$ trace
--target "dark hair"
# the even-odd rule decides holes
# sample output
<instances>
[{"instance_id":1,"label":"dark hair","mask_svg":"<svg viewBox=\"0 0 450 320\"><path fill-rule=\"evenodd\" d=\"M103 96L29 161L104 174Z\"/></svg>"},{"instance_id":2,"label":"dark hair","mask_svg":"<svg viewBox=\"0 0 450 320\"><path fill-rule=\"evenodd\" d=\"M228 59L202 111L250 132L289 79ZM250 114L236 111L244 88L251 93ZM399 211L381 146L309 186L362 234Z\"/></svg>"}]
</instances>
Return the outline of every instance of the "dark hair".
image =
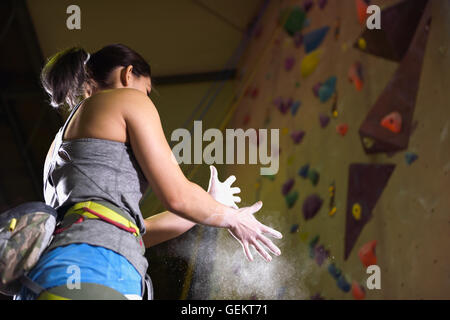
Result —
<instances>
[{"instance_id":1,"label":"dark hair","mask_svg":"<svg viewBox=\"0 0 450 320\"><path fill-rule=\"evenodd\" d=\"M86 85L92 81L101 88L107 88L111 85L108 81L112 70L117 67L121 66L126 67L132 64L133 68L132 73L136 76L146 76L151 77L151 69L149 65L142 56L133 50L126 46L121 44L111 44L90 55L83 48L77 47L70 48L57 53L48 60L41 73L41 82L44 88L50 96L50 104L55 107L59 107L67 104L70 109L74 107L80 100Z\"/></svg>"}]
</instances>

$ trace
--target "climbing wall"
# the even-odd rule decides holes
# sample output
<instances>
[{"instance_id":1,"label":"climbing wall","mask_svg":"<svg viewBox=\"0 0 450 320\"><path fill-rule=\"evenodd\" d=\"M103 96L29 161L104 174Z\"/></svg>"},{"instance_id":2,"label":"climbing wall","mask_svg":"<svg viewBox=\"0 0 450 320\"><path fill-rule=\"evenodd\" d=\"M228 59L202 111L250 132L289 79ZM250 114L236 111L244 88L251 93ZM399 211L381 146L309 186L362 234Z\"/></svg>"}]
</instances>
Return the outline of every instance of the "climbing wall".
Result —
<instances>
[{"instance_id":1,"label":"climbing wall","mask_svg":"<svg viewBox=\"0 0 450 320\"><path fill-rule=\"evenodd\" d=\"M450 93L447 86L450 81L450 2L445 0L359 1L306 0L302 1L271 1L263 19L254 32L252 42L241 64L237 89L238 104L228 128L280 129L280 142L273 154L279 156L279 172L273 176L260 176L260 165L242 165L226 166L219 171L224 177L234 173L242 190L242 205L249 205L260 199L265 204L256 217L284 234L283 240L273 240L282 249L282 255L268 264L257 256L254 262L247 262L239 244L226 232L219 232L213 246L198 255L214 255L214 267L208 272L212 285L208 297L215 299L439 299L450 297L450 199L447 194L450 187L449 171L450 167ZM381 7L381 30L367 30L365 11L370 3ZM379 265L382 288L369 290L366 283L370 275L365 271L369 265Z\"/></svg>"}]
</instances>

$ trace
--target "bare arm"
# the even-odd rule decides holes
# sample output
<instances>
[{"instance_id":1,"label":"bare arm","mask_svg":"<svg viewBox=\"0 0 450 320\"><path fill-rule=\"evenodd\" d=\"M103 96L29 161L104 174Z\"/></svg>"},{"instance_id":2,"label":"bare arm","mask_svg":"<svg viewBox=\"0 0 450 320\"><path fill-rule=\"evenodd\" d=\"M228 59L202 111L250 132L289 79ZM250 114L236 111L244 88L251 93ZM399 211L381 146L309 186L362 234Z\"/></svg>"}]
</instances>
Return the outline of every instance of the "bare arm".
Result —
<instances>
[{"instance_id":1,"label":"bare arm","mask_svg":"<svg viewBox=\"0 0 450 320\"><path fill-rule=\"evenodd\" d=\"M194 222L185 219L169 211L167 211L154 215L144 220L146 229L146 232L143 237L144 242L146 248L148 248L161 243L177 237L186 232L196 225Z\"/></svg>"},{"instance_id":2,"label":"bare arm","mask_svg":"<svg viewBox=\"0 0 450 320\"><path fill-rule=\"evenodd\" d=\"M231 233L241 244L249 260L254 260L249 249L249 245L253 245L259 254L267 260L271 260L270 256L258 241L260 241L275 254L280 254L280 250L267 238L262 233L268 233L280 239L281 234L257 221L253 215L262 208L262 203L258 202L252 206L240 209L236 209L223 205L216 201L202 188L186 179L174 158L171 150L165 138L158 113L154 105L146 95L135 90L130 89L125 91L121 94L122 112L135 156L152 188L165 207L171 212L189 221L209 226L227 228ZM164 219L164 223L174 222L175 217L166 214L154 219Z\"/></svg>"}]
</instances>

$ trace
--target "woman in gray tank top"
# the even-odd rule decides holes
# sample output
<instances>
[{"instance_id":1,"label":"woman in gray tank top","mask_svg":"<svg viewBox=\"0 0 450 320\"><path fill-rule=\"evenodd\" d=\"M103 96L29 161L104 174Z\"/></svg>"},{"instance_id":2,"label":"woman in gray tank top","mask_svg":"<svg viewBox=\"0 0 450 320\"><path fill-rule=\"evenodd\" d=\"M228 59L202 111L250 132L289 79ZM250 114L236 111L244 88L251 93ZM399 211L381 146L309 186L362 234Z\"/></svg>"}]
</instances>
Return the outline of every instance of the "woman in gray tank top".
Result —
<instances>
[{"instance_id":1,"label":"woman in gray tank top","mask_svg":"<svg viewBox=\"0 0 450 320\"><path fill-rule=\"evenodd\" d=\"M173 157L171 150L165 138L156 108L148 96L151 90L151 67L138 53L120 43L107 46L92 54L77 46L55 54L43 68L41 78L43 86L49 95L53 107L68 107L71 112L64 125L57 134L49 151L44 167L44 194L46 203L57 209L62 222L49 248L29 275L36 282L46 289L56 288L54 296L72 299L88 299L141 298L144 291L148 263L144 256L145 249L181 235L196 224L227 229L240 243L247 258L253 260L249 246L253 246L261 257L268 261L272 259L268 251L275 255L282 253L265 234L281 239L280 233L262 224L252 215L262 207L261 201L243 209L237 207L239 188L231 186L236 178L232 176L222 183L218 181L216 168L212 167L208 192L186 179ZM138 203L149 185L168 210L143 220ZM79 290L67 290L71 274L66 270L74 266L79 275ZM95 216L88 216L72 215L77 206ZM36 298L24 289L22 299ZM103 208L101 214L91 208Z\"/></svg>"}]
</instances>

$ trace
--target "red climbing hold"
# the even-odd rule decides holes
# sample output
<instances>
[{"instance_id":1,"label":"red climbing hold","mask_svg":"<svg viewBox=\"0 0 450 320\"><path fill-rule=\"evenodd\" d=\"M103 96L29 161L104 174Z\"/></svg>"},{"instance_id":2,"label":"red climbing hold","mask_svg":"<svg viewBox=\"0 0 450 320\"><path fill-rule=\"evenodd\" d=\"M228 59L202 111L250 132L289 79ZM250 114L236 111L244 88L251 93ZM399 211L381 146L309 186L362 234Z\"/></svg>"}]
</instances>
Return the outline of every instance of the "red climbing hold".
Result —
<instances>
[{"instance_id":1,"label":"red climbing hold","mask_svg":"<svg viewBox=\"0 0 450 320\"><path fill-rule=\"evenodd\" d=\"M402 128L402 117L400 113L398 112L392 112L382 119L380 124L385 128L395 133L400 133L400 132Z\"/></svg>"},{"instance_id":2,"label":"red climbing hold","mask_svg":"<svg viewBox=\"0 0 450 320\"><path fill-rule=\"evenodd\" d=\"M336 127L336 129L337 133L341 135L341 136L345 136L347 133L349 128L348 124L341 124Z\"/></svg>"},{"instance_id":3,"label":"red climbing hold","mask_svg":"<svg viewBox=\"0 0 450 320\"><path fill-rule=\"evenodd\" d=\"M377 260L375 252L375 248L377 244L377 240L374 240L369 242L362 246L358 253L360 259L362 263L366 268L370 266L371 265L375 265L377 264Z\"/></svg>"},{"instance_id":4,"label":"red climbing hold","mask_svg":"<svg viewBox=\"0 0 450 320\"><path fill-rule=\"evenodd\" d=\"M355 3L359 22L362 26L366 24L367 16L368 18L367 11L368 6L366 2L362 0L355 0Z\"/></svg>"},{"instance_id":5,"label":"red climbing hold","mask_svg":"<svg viewBox=\"0 0 450 320\"><path fill-rule=\"evenodd\" d=\"M353 281L352 286L352 294L355 300L363 300L365 297L365 293L364 288L355 281Z\"/></svg>"}]
</instances>

